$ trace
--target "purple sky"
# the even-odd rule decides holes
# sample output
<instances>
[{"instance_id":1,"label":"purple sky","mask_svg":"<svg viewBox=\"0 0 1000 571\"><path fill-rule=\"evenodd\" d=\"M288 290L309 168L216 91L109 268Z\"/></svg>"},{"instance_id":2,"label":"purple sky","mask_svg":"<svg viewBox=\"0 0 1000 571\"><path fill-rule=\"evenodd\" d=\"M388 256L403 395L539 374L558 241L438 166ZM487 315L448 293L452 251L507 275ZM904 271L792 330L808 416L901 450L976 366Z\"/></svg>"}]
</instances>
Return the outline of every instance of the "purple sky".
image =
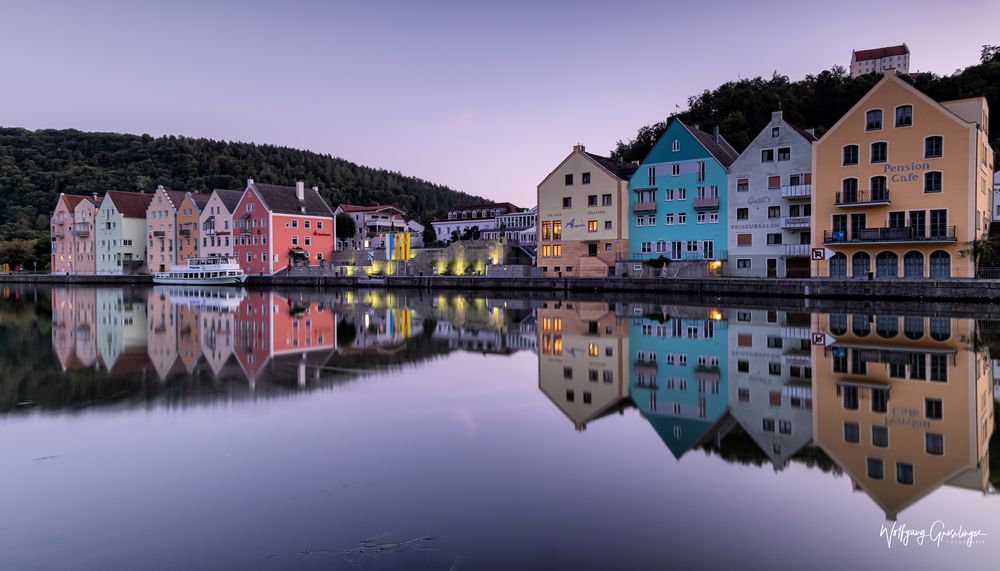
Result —
<instances>
[{"instance_id":1,"label":"purple sky","mask_svg":"<svg viewBox=\"0 0 1000 571\"><path fill-rule=\"evenodd\" d=\"M848 66L851 50L905 42L912 48L911 68L944 74L977 62L981 44L1000 41L990 23L1000 21L1000 2L989 0L878 2L589 2L350 1L202 2L8 2L2 7L0 125L182 135L286 145L341 156L359 163L396 170L494 199L533 205L536 185L579 141L594 152L607 153L616 140L631 137L640 126L662 119L693 94L732 79L779 71L795 80L838 64Z\"/></svg>"}]
</instances>

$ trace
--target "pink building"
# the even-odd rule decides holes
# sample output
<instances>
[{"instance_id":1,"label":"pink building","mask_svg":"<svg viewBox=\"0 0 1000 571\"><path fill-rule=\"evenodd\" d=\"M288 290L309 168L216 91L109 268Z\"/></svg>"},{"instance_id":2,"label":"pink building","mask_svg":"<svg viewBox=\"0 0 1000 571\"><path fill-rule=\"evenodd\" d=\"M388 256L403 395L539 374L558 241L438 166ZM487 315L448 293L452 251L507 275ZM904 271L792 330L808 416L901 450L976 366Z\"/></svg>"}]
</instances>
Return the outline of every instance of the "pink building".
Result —
<instances>
[{"instance_id":1,"label":"pink building","mask_svg":"<svg viewBox=\"0 0 1000 571\"><path fill-rule=\"evenodd\" d=\"M181 191L166 190L163 186L158 186L146 214L147 234L147 270L152 273L169 271L171 266L177 264L178 241L176 220L177 212L188 194Z\"/></svg>"},{"instance_id":2,"label":"pink building","mask_svg":"<svg viewBox=\"0 0 1000 571\"><path fill-rule=\"evenodd\" d=\"M92 197L87 197L76 206L74 213L73 233L75 238L75 273L81 275L95 275L97 259L96 246L96 228L95 223L100 205L103 199L95 193Z\"/></svg>"},{"instance_id":3,"label":"pink building","mask_svg":"<svg viewBox=\"0 0 1000 571\"><path fill-rule=\"evenodd\" d=\"M51 247L50 272L55 273L76 274L81 273L78 255L82 253L90 256L89 264L84 264L84 268L89 267L91 273L95 273L94 230L94 219L97 206L100 202L96 194L91 196L69 195L61 193L55 209L50 218ZM77 209L83 202L91 205L80 211L80 216L84 223L78 228L77 221ZM78 246L78 241L86 242Z\"/></svg>"},{"instance_id":4,"label":"pink building","mask_svg":"<svg viewBox=\"0 0 1000 571\"><path fill-rule=\"evenodd\" d=\"M200 255L204 257L213 256L228 256L234 254L233 237L233 215L243 195L243 190L234 190L216 189L211 194L200 217L201 235Z\"/></svg>"},{"instance_id":5,"label":"pink building","mask_svg":"<svg viewBox=\"0 0 1000 571\"><path fill-rule=\"evenodd\" d=\"M334 249L335 233L333 212L315 187L306 190L303 182L297 182L295 187L255 183L251 178L233 216L236 238L234 250L244 271L250 274L273 274L293 266L317 266L329 259Z\"/></svg>"}]
</instances>

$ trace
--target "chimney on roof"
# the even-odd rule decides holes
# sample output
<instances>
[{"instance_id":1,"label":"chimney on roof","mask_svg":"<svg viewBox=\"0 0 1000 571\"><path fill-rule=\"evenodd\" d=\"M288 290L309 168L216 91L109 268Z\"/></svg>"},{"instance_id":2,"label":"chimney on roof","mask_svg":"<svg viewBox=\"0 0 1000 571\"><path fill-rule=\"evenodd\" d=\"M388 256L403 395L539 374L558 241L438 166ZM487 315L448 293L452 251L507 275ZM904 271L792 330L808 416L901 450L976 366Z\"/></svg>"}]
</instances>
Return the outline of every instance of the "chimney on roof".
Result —
<instances>
[{"instance_id":1,"label":"chimney on roof","mask_svg":"<svg viewBox=\"0 0 1000 571\"><path fill-rule=\"evenodd\" d=\"M92 195L95 203L97 202L98 198L98 194L97 192L93 192Z\"/></svg>"},{"instance_id":2,"label":"chimney on roof","mask_svg":"<svg viewBox=\"0 0 1000 571\"><path fill-rule=\"evenodd\" d=\"M697 130L700 130L700 124L698 123L693 123L693 128Z\"/></svg>"},{"instance_id":3,"label":"chimney on roof","mask_svg":"<svg viewBox=\"0 0 1000 571\"><path fill-rule=\"evenodd\" d=\"M585 146L581 144L578 144L573 147L574 152L585 152Z\"/></svg>"},{"instance_id":4,"label":"chimney on roof","mask_svg":"<svg viewBox=\"0 0 1000 571\"><path fill-rule=\"evenodd\" d=\"M720 139L720 133L718 125L717 125L713 127L712 137L714 142L718 143Z\"/></svg>"},{"instance_id":5,"label":"chimney on roof","mask_svg":"<svg viewBox=\"0 0 1000 571\"><path fill-rule=\"evenodd\" d=\"M815 137L815 128L806 128L808 129L804 129L806 133Z\"/></svg>"},{"instance_id":6,"label":"chimney on roof","mask_svg":"<svg viewBox=\"0 0 1000 571\"><path fill-rule=\"evenodd\" d=\"M773 111L772 114L772 121L777 121L782 120L782 112L783 111L779 110L777 111Z\"/></svg>"},{"instance_id":7,"label":"chimney on roof","mask_svg":"<svg viewBox=\"0 0 1000 571\"><path fill-rule=\"evenodd\" d=\"M296 196L299 202L304 202L304 181L297 181L295 186L296 192Z\"/></svg>"},{"instance_id":8,"label":"chimney on roof","mask_svg":"<svg viewBox=\"0 0 1000 571\"><path fill-rule=\"evenodd\" d=\"M253 186L254 182L254 179L250 178L248 178L247 181L247 185L248 187Z\"/></svg>"},{"instance_id":9,"label":"chimney on roof","mask_svg":"<svg viewBox=\"0 0 1000 571\"><path fill-rule=\"evenodd\" d=\"M165 188L161 185L157 185L157 191L165 190L163 189Z\"/></svg>"}]
</instances>

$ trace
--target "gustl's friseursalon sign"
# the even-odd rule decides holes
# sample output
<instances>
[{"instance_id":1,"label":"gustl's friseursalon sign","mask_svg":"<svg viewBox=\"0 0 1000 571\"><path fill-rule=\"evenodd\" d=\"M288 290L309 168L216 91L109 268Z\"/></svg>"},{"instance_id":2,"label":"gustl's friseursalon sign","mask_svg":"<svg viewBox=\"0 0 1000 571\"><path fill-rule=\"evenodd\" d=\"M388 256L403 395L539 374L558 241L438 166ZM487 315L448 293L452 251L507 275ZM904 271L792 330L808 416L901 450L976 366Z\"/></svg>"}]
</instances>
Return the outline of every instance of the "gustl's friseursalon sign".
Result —
<instances>
[{"instance_id":1,"label":"gustl's friseursalon sign","mask_svg":"<svg viewBox=\"0 0 1000 571\"><path fill-rule=\"evenodd\" d=\"M891 175L890 182L915 182L921 178L914 171L923 171L930 170L930 163L919 163L913 162L909 164L898 164L900 165L885 164L883 168L883 173L897 173Z\"/></svg>"}]
</instances>

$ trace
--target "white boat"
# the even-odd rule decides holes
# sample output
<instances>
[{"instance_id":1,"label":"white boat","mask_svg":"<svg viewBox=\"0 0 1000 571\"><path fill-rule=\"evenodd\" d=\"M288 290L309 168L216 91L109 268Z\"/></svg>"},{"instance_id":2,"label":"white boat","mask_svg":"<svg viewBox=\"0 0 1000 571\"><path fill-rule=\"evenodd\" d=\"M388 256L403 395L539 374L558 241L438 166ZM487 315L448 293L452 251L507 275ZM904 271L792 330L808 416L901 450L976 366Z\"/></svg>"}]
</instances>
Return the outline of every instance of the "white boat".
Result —
<instances>
[{"instance_id":1,"label":"white boat","mask_svg":"<svg viewBox=\"0 0 1000 571\"><path fill-rule=\"evenodd\" d=\"M189 285L224 285L241 284L246 281L246 275L240 267L237 258L233 256L217 256L204 258L189 258L186 265L172 266L169 272L155 273L153 280L155 284Z\"/></svg>"}]
</instances>

